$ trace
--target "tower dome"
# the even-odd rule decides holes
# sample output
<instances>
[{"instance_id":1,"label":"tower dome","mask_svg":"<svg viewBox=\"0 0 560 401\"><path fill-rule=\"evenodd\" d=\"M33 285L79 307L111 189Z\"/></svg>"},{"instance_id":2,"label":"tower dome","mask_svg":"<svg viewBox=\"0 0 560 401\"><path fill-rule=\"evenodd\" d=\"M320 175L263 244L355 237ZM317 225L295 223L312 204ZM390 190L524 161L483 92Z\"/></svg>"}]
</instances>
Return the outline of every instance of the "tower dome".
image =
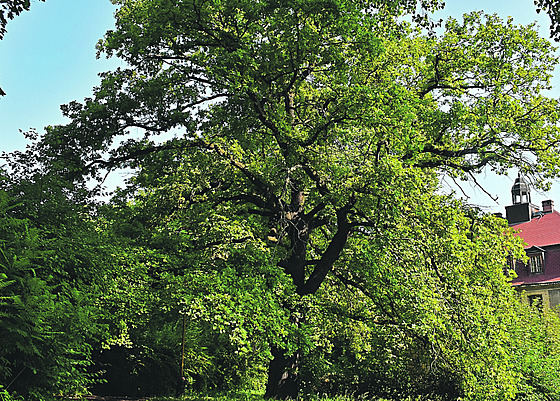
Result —
<instances>
[{"instance_id":1,"label":"tower dome","mask_svg":"<svg viewBox=\"0 0 560 401\"><path fill-rule=\"evenodd\" d=\"M530 190L529 184L519 175L511 189L512 197L512 202L514 205L519 204L524 204L531 203Z\"/></svg>"}]
</instances>

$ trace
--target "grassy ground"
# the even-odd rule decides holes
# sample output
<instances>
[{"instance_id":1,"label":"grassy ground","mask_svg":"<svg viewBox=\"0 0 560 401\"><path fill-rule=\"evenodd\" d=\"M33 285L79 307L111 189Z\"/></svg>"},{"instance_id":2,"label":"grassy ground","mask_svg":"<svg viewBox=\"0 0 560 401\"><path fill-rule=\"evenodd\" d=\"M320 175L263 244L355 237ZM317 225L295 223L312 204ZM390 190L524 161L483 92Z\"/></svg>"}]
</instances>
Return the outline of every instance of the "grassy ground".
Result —
<instances>
[{"instance_id":1,"label":"grassy ground","mask_svg":"<svg viewBox=\"0 0 560 401\"><path fill-rule=\"evenodd\" d=\"M232 394L212 395L189 395L179 398L170 398L162 397L151 399L149 401L266 401L262 396L263 395L247 393L236 393ZM351 396L338 396L331 398L323 396L303 396L297 400L301 401L371 401L385 401L378 398L374 399L362 396L355 397ZM413 401L411 400L401 400L404 401Z\"/></svg>"}]
</instances>

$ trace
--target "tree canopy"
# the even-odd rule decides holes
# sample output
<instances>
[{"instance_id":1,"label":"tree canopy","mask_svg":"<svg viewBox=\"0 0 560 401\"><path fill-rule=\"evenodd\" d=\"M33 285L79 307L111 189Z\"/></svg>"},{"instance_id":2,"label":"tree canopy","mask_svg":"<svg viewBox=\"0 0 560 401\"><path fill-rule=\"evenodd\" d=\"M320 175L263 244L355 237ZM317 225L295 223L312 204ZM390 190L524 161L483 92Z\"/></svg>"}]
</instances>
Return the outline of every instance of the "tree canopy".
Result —
<instances>
[{"instance_id":1,"label":"tree canopy","mask_svg":"<svg viewBox=\"0 0 560 401\"><path fill-rule=\"evenodd\" d=\"M21 160L36 160L43 170L68 180L69 202L83 203L82 192L89 179L102 179L109 170L132 167L135 173L107 207L92 209L90 216L119 246L111 251L116 264L106 273L113 291L102 298L102 306L119 318L110 319L110 338L104 344L143 359L157 363L171 357L157 347L174 340L177 313L189 319L193 345L221 344L215 352L192 353L193 383L212 376L209 361L236 375L221 375L233 384L258 375L250 366L266 366L266 397L296 397L302 387L310 391L358 391L396 398L427 395L447 399L512 399L522 385L533 386L519 366L521 344L510 333L520 320L505 268L509 254L520 256L521 247L502 222L438 193L438 176L443 173L465 178L487 167L501 174L514 167L542 182L559 174L558 101L544 96L557 61L552 46L532 29L477 12L447 21L442 35L427 34L399 17L415 8L416 2L240 0L119 0L115 28L98 44L98 52L121 57L129 65L104 74L92 97L61 107L70 123L52 127L12 165L24 184L33 174ZM151 345L150 358L132 345L144 341ZM159 330L147 323L150 314L161 323ZM125 291L127 280L138 290ZM125 297L130 308L118 306ZM554 388L551 379L542 388Z\"/></svg>"}]
</instances>

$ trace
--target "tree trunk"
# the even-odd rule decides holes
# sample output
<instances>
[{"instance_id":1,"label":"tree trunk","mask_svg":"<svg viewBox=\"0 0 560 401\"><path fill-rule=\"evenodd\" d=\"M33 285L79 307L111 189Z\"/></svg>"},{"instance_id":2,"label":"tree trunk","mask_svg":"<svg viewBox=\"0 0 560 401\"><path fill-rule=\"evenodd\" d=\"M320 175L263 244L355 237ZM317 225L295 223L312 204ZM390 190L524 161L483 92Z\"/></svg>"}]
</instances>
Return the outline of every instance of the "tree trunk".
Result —
<instances>
[{"instance_id":1,"label":"tree trunk","mask_svg":"<svg viewBox=\"0 0 560 401\"><path fill-rule=\"evenodd\" d=\"M290 356L286 356L284 350L277 347L272 347L271 352L274 358L270 361L268 373L268 379L266 387L265 398L282 399L297 398L299 392L300 382L298 374L298 368L300 356L299 353Z\"/></svg>"},{"instance_id":2,"label":"tree trunk","mask_svg":"<svg viewBox=\"0 0 560 401\"><path fill-rule=\"evenodd\" d=\"M299 340L297 350L294 354L287 353L285 349L272 345L271 348L271 353L273 357L269 364L267 385L266 386L265 398L269 398L282 400L289 399L295 399L299 396L300 385L299 368L301 356L299 349ZM302 320L301 311L297 312L290 309L291 316L290 321L295 323L299 328Z\"/></svg>"},{"instance_id":3,"label":"tree trunk","mask_svg":"<svg viewBox=\"0 0 560 401\"><path fill-rule=\"evenodd\" d=\"M307 249L310 231L310 219L303 214L303 209L305 198L303 192L295 190L292 193L292 200L285 217L288 223L286 227L286 233L290 243L291 254L279 264L290 277L296 288L296 293L301 296L313 294L317 291L335 262L339 257L347 241L351 226L347 220L348 211L350 206L337 210L337 230L320 259L308 265L314 265L313 271L306 278L307 254ZM272 346L271 351L273 358L270 362L269 367L265 398L284 399L299 397L300 381L298 369L300 362L300 354L299 350L294 354L287 354L284 349ZM291 314L290 320L298 326L305 320L306 312L289 309Z\"/></svg>"}]
</instances>

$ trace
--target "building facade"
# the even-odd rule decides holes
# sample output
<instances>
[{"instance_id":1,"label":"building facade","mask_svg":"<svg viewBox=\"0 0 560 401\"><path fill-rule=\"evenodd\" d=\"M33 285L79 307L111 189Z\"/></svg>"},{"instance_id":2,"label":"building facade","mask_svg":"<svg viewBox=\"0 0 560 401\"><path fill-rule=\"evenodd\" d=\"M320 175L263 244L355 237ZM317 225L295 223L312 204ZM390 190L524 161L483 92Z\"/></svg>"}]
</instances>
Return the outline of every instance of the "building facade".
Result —
<instances>
[{"instance_id":1,"label":"building facade","mask_svg":"<svg viewBox=\"0 0 560 401\"><path fill-rule=\"evenodd\" d=\"M555 307L560 305L560 213L554 209L554 202L550 200L542 201L542 208L531 203L530 189L528 184L522 177L518 177L512 188L512 205L506 207L506 216L509 226L516 231L515 235L521 237L526 244L525 250L529 259L525 262L512 260L517 276L511 284L526 297L529 303L549 307Z\"/></svg>"}]
</instances>

